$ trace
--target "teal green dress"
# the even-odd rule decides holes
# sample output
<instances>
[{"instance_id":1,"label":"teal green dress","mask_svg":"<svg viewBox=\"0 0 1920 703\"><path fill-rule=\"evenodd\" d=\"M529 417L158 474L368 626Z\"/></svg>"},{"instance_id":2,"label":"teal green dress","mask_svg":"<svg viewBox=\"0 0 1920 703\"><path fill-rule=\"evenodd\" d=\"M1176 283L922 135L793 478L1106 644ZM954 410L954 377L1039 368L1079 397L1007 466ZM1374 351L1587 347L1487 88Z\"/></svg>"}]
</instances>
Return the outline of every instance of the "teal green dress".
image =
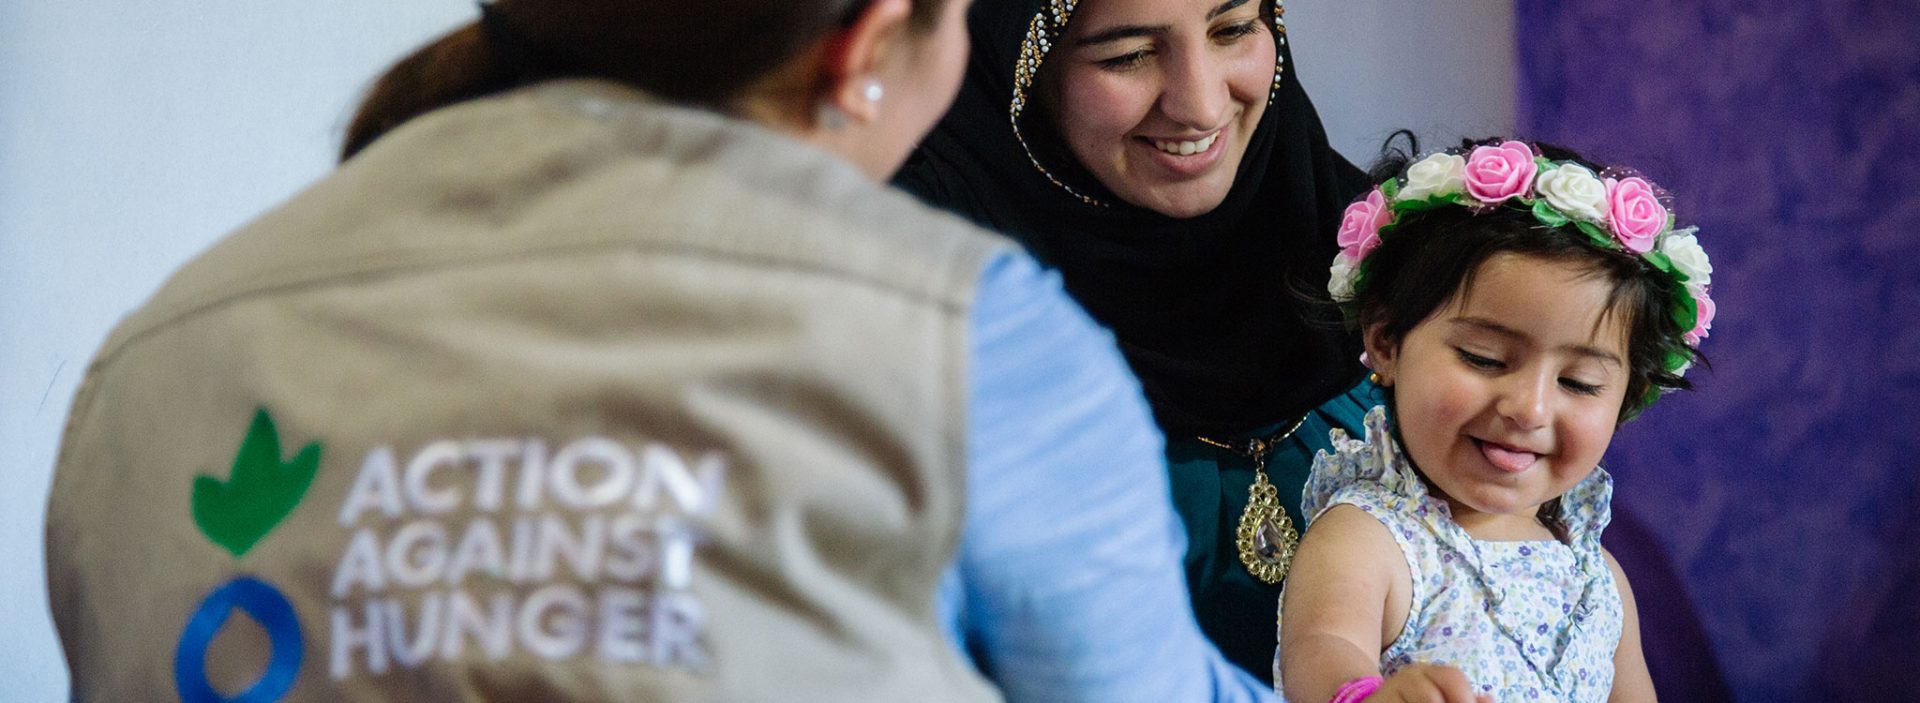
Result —
<instances>
[{"instance_id":1,"label":"teal green dress","mask_svg":"<svg viewBox=\"0 0 1920 703\"><path fill-rule=\"evenodd\" d=\"M1275 644L1275 621L1281 584L1266 585L1253 576L1240 561L1236 531L1254 479L1254 461L1235 451L1206 444L1197 437L1168 436L1167 452L1173 499L1189 536L1185 567L1194 609L1202 629L1232 663L1270 683ZM1296 530L1306 524L1300 511L1301 494L1317 451L1330 448L1329 430L1338 427L1355 436L1362 436L1366 411L1384 401L1377 387L1365 381L1308 413L1301 425L1268 455L1266 472ZM1242 435L1208 438L1237 444L1251 438L1268 438L1292 425L1292 420Z\"/></svg>"}]
</instances>

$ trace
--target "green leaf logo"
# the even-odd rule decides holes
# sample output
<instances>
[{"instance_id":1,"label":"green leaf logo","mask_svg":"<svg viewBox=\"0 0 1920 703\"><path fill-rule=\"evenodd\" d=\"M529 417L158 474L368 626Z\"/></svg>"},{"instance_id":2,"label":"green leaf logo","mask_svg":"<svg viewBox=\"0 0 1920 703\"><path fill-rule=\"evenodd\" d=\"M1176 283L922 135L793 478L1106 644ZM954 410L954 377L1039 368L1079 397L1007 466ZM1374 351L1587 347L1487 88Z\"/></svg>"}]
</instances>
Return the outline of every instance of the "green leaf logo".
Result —
<instances>
[{"instance_id":1,"label":"green leaf logo","mask_svg":"<svg viewBox=\"0 0 1920 703\"><path fill-rule=\"evenodd\" d=\"M289 461L281 462L280 439L270 414L263 408L258 410L232 464L231 477L225 481L206 475L196 477L191 495L194 521L208 538L238 557L247 552L299 504L317 472L322 451L320 442L308 443Z\"/></svg>"}]
</instances>

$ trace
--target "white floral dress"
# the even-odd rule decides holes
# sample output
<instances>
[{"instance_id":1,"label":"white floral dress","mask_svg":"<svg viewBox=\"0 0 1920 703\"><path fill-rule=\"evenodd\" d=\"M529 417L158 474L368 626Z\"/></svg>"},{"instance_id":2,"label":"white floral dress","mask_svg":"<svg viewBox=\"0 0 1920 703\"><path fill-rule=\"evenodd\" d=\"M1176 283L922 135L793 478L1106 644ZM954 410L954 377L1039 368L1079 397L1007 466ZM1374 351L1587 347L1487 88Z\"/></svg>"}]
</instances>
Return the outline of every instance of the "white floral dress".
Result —
<instances>
[{"instance_id":1,"label":"white floral dress","mask_svg":"<svg viewBox=\"0 0 1920 703\"><path fill-rule=\"evenodd\" d=\"M1376 407L1365 417L1367 440L1353 440L1339 428L1332 431L1333 452L1319 452L1303 494L1303 513L1310 522L1338 503L1355 505L1380 521L1398 543L1412 573L1411 607L1404 629L1380 657L1382 673L1389 675L1413 662L1445 664L1462 669L1477 691L1501 701L1605 701L1612 690L1613 659L1622 631L1622 603L1600 546L1600 535L1610 518L1611 478L1599 467L1562 497L1561 514L1568 541L1477 541L1453 521L1446 501L1431 495L1388 431L1385 407ZM1273 668L1276 688L1281 689L1278 653Z\"/></svg>"}]
</instances>

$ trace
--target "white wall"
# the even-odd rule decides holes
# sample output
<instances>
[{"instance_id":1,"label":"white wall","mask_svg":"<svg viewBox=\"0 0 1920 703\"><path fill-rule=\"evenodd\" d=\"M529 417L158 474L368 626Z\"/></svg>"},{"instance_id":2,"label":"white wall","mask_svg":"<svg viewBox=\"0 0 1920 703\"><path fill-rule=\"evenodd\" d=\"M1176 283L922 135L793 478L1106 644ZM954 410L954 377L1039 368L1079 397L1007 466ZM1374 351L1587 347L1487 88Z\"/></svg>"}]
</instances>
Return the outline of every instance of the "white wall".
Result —
<instances>
[{"instance_id":1,"label":"white wall","mask_svg":"<svg viewBox=\"0 0 1920 703\"><path fill-rule=\"evenodd\" d=\"M144 301L170 271L218 237L328 170L350 108L370 77L403 52L472 16L468 0L261 2L230 0L66 0L0 3L0 369L0 477L8 488L0 499L0 641L0 700L65 701L67 678L45 605L42 518L59 433L73 393L95 348L118 318ZM1511 126L1511 11L1503 0L1466 0L1449 8L1383 0L1296 0L1288 16L1298 63L1339 149L1364 164L1387 132L1402 125L1445 136L1501 131ZM1436 38L1478 36L1477 40L1440 42Z\"/></svg>"},{"instance_id":2,"label":"white wall","mask_svg":"<svg viewBox=\"0 0 1920 703\"><path fill-rule=\"evenodd\" d=\"M1286 15L1297 71L1320 113L1334 147L1363 169L1370 166L1386 136L1399 127L1416 131L1424 150L1447 146L1462 138L1510 134L1514 127L1515 60L1512 0L1451 0L1440 2L1414 2L1406 0L1291 0Z\"/></svg>"}]
</instances>

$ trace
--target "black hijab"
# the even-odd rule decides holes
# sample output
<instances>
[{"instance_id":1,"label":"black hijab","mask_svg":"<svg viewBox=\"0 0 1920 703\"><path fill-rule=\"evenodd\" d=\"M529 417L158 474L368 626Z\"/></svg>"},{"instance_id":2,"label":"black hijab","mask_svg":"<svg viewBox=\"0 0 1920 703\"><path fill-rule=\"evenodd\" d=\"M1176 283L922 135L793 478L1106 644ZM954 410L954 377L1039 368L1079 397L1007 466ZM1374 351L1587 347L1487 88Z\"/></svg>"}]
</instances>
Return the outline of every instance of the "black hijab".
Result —
<instances>
[{"instance_id":1,"label":"black hijab","mask_svg":"<svg viewBox=\"0 0 1920 703\"><path fill-rule=\"evenodd\" d=\"M1029 96L1037 93L1031 68L1045 63L1043 45L1060 45L1072 12L1065 0L977 0L968 17L974 52L957 102L896 179L899 186L1023 242L1037 258L1061 271L1067 289L1094 317L1113 330L1163 429L1174 435L1243 433L1287 420L1346 390L1361 374L1358 339L1344 332L1325 291L1339 219L1346 205L1368 185L1365 175L1331 150L1318 117L1291 69L1290 51L1279 31L1279 79L1228 197L1213 212L1181 220L1124 203L1104 189L1072 158Z\"/></svg>"}]
</instances>

